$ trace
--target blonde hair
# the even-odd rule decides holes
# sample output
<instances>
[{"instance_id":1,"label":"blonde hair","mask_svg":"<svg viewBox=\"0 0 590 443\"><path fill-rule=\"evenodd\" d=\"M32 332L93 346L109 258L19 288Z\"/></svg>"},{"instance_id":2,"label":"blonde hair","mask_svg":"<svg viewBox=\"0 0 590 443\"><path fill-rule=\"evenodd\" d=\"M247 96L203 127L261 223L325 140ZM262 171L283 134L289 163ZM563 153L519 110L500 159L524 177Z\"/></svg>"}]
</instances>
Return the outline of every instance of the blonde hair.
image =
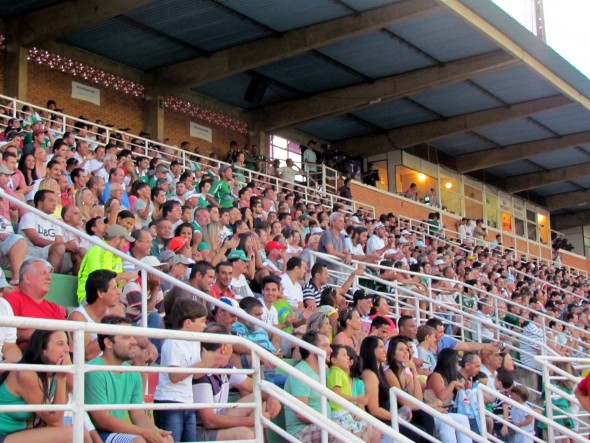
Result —
<instances>
[{"instance_id":1,"label":"blonde hair","mask_svg":"<svg viewBox=\"0 0 590 443\"><path fill-rule=\"evenodd\" d=\"M55 193L57 198L60 194L61 194L60 189L58 182L54 179L49 178L45 178L40 181L38 190L49 190Z\"/></svg>"},{"instance_id":2,"label":"blonde hair","mask_svg":"<svg viewBox=\"0 0 590 443\"><path fill-rule=\"evenodd\" d=\"M203 227L203 241L207 243L210 246L212 254L218 252L217 250L213 250L215 246L218 242L219 236L219 225L216 223L210 223Z\"/></svg>"}]
</instances>

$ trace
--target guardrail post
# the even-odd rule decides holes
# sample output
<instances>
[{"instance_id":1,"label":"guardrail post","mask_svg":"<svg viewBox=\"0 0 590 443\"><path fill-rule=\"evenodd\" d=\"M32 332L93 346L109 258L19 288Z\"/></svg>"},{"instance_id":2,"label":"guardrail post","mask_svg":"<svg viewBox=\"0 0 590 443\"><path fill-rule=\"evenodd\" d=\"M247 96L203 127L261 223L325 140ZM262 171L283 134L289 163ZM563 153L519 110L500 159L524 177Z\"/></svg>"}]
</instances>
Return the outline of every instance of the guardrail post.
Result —
<instances>
[{"instance_id":1,"label":"guardrail post","mask_svg":"<svg viewBox=\"0 0 590 443\"><path fill-rule=\"evenodd\" d=\"M392 428L397 432L399 432L399 421L398 406L397 395L393 389L390 389L390 404L391 418L392 416L391 422Z\"/></svg>"},{"instance_id":2,"label":"guardrail post","mask_svg":"<svg viewBox=\"0 0 590 443\"><path fill-rule=\"evenodd\" d=\"M553 414L552 393L550 389L545 389L544 396L546 413L549 420L553 421ZM546 382L550 383L550 377L549 373L548 362L544 359L542 366L542 377L541 390ZM552 426L547 426L547 437L549 442L555 441L555 432Z\"/></svg>"},{"instance_id":3,"label":"guardrail post","mask_svg":"<svg viewBox=\"0 0 590 443\"><path fill-rule=\"evenodd\" d=\"M147 273L145 269L141 269L140 274L141 279L142 301L141 312L142 310L142 317L141 321L142 327L146 328L148 325L148 314L147 309L148 297L148 293L147 295L148 289L147 282L148 278Z\"/></svg>"},{"instance_id":4,"label":"guardrail post","mask_svg":"<svg viewBox=\"0 0 590 443\"><path fill-rule=\"evenodd\" d=\"M262 424L263 408L261 385L261 372L260 355L254 351L252 353L252 368L255 370L252 376L254 385L253 393L254 401L256 405L255 412L255 437L257 441L262 442L264 441L264 429Z\"/></svg>"},{"instance_id":5,"label":"guardrail post","mask_svg":"<svg viewBox=\"0 0 590 443\"><path fill-rule=\"evenodd\" d=\"M477 392L478 410L480 422L479 425L480 435L487 437L486 412L484 398L484 393L482 389L478 387Z\"/></svg>"},{"instance_id":6,"label":"guardrail post","mask_svg":"<svg viewBox=\"0 0 590 443\"><path fill-rule=\"evenodd\" d=\"M84 443L84 420L85 416L84 401L85 365L84 330L80 329L75 331L73 335L73 350L74 348L73 362L75 370L73 377L74 381L73 386L72 400L73 406L73 443Z\"/></svg>"},{"instance_id":7,"label":"guardrail post","mask_svg":"<svg viewBox=\"0 0 590 443\"><path fill-rule=\"evenodd\" d=\"M318 354L319 375L320 381L322 385L326 386L326 358L323 354ZM327 400L326 396L320 395L320 411L323 416L327 417ZM328 434L326 430L322 428L321 437L321 443L328 443Z\"/></svg>"}]
</instances>

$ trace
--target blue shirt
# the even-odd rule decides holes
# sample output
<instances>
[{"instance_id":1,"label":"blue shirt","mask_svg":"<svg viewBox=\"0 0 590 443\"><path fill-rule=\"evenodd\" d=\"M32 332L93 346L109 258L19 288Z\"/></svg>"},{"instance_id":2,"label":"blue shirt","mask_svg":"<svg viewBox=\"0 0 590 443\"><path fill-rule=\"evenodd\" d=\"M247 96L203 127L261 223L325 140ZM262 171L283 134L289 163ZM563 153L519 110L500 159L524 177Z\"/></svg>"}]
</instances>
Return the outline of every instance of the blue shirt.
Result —
<instances>
[{"instance_id":1,"label":"blue shirt","mask_svg":"<svg viewBox=\"0 0 590 443\"><path fill-rule=\"evenodd\" d=\"M455 347L459 342L458 340L452 337L445 335L443 335L442 339L437 344L437 355L444 349L451 348L449 349L454 349Z\"/></svg>"}]
</instances>

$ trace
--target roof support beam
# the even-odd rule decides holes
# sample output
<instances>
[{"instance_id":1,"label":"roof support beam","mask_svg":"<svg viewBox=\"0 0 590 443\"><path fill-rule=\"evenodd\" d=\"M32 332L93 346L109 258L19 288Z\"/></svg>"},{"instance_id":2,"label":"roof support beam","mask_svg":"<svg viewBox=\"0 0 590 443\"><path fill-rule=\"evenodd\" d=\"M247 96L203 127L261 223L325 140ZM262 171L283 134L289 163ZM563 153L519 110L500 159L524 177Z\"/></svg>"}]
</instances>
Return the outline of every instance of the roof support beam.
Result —
<instances>
[{"instance_id":1,"label":"roof support beam","mask_svg":"<svg viewBox=\"0 0 590 443\"><path fill-rule=\"evenodd\" d=\"M585 131L560 137L556 137L518 144L460 155L456 157L456 166L458 172L463 173L479 170L528 158L536 155L548 153L586 143L590 143L590 131Z\"/></svg>"},{"instance_id":2,"label":"roof support beam","mask_svg":"<svg viewBox=\"0 0 590 443\"><path fill-rule=\"evenodd\" d=\"M72 1L60 2L53 5L14 18L7 22L7 48L28 47L43 43L94 25L116 16L149 4L154 0L76 0Z\"/></svg>"},{"instance_id":3,"label":"roof support beam","mask_svg":"<svg viewBox=\"0 0 590 443\"><path fill-rule=\"evenodd\" d=\"M548 185L559 183L587 175L590 175L590 163L585 163L576 165L553 169L548 171L538 172L514 176L506 179L506 190L511 194Z\"/></svg>"},{"instance_id":4,"label":"roof support beam","mask_svg":"<svg viewBox=\"0 0 590 443\"><path fill-rule=\"evenodd\" d=\"M570 228L583 226L590 225L590 211L585 211L583 212L578 212L571 214L566 214L555 216L551 216L551 228L555 230L561 231Z\"/></svg>"},{"instance_id":5,"label":"roof support beam","mask_svg":"<svg viewBox=\"0 0 590 443\"><path fill-rule=\"evenodd\" d=\"M369 10L359 14L351 15L287 32L277 37L269 37L239 45L204 56L157 69L150 74L151 85L161 94L168 94L180 89L206 84L241 72L307 52L314 49L377 30L390 25L417 17L440 7L434 0L406 0L394 4Z\"/></svg>"},{"instance_id":6,"label":"roof support beam","mask_svg":"<svg viewBox=\"0 0 590 443\"><path fill-rule=\"evenodd\" d=\"M584 204L590 202L590 189L585 191L579 191L557 194L549 196L545 198L546 207L550 211L556 210Z\"/></svg>"},{"instance_id":7,"label":"roof support beam","mask_svg":"<svg viewBox=\"0 0 590 443\"><path fill-rule=\"evenodd\" d=\"M388 131L382 140L377 139L373 136L366 136L353 138L340 142L344 145L352 147L346 151L353 154L366 153L369 147L371 154L377 154L391 150L391 143L400 149L469 131L482 127L532 115L537 113L572 105L573 103L570 99L561 95L513 104L509 106L504 106L456 116L441 120L417 124Z\"/></svg>"},{"instance_id":8,"label":"roof support beam","mask_svg":"<svg viewBox=\"0 0 590 443\"><path fill-rule=\"evenodd\" d=\"M445 5L472 26L495 42L503 48L509 53L520 60L564 94L580 104L588 110L590 110L590 98L586 97L577 89L552 71L542 63L535 58L533 54L525 51L522 46L503 33L477 13L468 7L459 0L436 0L440 3Z\"/></svg>"},{"instance_id":9,"label":"roof support beam","mask_svg":"<svg viewBox=\"0 0 590 443\"><path fill-rule=\"evenodd\" d=\"M254 119L259 122L259 126L265 131L271 131L300 124L308 121L335 116L374 104L381 103L397 99L436 87L461 81L482 73L515 65L518 61L501 50L483 54L385 78L369 83L360 84L318 94L308 98L294 100L267 106L254 113Z\"/></svg>"}]
</instances>

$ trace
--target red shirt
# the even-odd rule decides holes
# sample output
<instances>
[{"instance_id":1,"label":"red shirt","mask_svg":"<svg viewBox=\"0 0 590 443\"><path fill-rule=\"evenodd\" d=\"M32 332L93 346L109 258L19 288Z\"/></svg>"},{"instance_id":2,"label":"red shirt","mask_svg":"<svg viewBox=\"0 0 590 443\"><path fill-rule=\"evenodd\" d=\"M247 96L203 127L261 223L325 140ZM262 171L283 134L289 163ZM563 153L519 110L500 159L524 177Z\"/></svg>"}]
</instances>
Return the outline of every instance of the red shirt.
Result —
<instances>
[{"instance_id":1,"label":"red shirt","mask_svg":"<svg viewBox=\"0 0 590 443\"><path fill-rule=\"evenodd\" d=\"M209 294L214 297L218 299L222 297L227 297L233 299L235 299L235 295L230 287L229 286L226 290L226 294L225 292L224 294L218 283L215 283L211 288Z\"/></svg>"},{"instance_id":2,"label":"red shirt","mask_svg":"<svg viewBox=\"0 0 590 443\"><path fill-rule=\"evenodd\" d=\"M4 298L8 301L12 308L15 316L36 318L45 319L65 320L66 316L65 308L44 299L42 301L38 302L19 290L5 295ZM21 348L25 345L27 341L19 341L18 344ZM21 327L19 330L23 330Z\"/></svg>"}]
</instances>

